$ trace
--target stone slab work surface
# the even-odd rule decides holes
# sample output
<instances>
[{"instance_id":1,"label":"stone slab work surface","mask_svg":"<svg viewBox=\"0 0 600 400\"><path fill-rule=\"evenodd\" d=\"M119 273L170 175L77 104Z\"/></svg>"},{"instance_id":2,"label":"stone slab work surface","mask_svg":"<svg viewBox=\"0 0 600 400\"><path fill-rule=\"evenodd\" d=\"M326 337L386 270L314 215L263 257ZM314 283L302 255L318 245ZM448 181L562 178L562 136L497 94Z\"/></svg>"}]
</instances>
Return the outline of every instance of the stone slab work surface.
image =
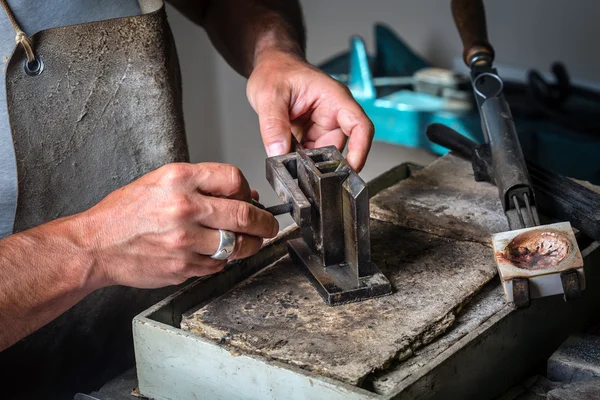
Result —
<instances>
[{"instance_id":1,"label":"stone slab work surface","mask_svg":"<svg viewBox=\"0 0 600 400\"><path fill-rule=\"evenodd\" d=\"M489 245L491 234L510 230L499 200L497 188L491 184L474 180L471 164L458 157L448 154L412 176L381 192L371 200L370 209L372 218L393 222L403 226L458 239L476 241Z\"/></svg>"},{"instance_id":2,"label":"stone slab work surface","mask_svg":"<svg viewBox=\"0 0 600 400\"><path fill-rule=\"evenodd\" d=\"M575 335L568 338L553 354L548 361L547 366L547 372L548 378L554 381L565 382L572 382L594 377L600 377L600 337L592 335Z\"/></svg>"},{"instance_id":3,"label":"stone slab work surface","mask_svg":"<svg viewBox=\"0 0 600 400\"><path fill-rule=\"evenodd\" d=\"M388 213L371 220L371 244L373 261L390 280L394 290L392 295L334 307L327 306L304 275L302 268L286 256L218 298L184 316L181 327L222 344L233 352L257 354L355 385L360 385L373 374L386 369L395 361L405 359L443 333L452 325L463 306L497 273L489 241L490 233L503 229L501 211L495 187L486 183L474 183L470 164L452 156L445 156L412 177L376 195L371 202L378 207L385 207L384 198L411 213L408 219L399 218L393 212L395 205L388 208ZM431 218L432 208L447 207L437 213L452 218ZM447 187L439 176L453 178L453 188ZM416 205L407 205L413 198L432 199ZM409 190L413 196L398 204L396 199L403 196ZM476 199L477 209L467 207L468 199ZM436 193L444 193L438 204L434 200ZM461 207L457 210L452 209L456 203Z\"/></svg>"},{"instance_id":4,"label":"stone slab work surface","mask_svg":"<svg viewBox=\"0 0 600 400\"><path fill-rule=\"evenodd\" d=\"M595 400L600 399L600 378L591 378L584 380L566 385L560 388L549 391L547 395L547 400Z\"/></svg>"}]
</instances>

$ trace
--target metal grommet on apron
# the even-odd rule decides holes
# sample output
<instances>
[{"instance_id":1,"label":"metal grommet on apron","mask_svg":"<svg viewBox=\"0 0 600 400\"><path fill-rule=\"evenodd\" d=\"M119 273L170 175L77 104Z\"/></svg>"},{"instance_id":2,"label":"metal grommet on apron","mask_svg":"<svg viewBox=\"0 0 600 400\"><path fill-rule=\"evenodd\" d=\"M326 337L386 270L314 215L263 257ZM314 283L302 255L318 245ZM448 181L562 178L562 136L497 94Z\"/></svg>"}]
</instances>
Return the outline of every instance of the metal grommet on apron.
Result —
<instances>
[{"instance_id":1,"label":"metal grommet on apron","mask_svg":"<svg viewBox=\"0 0 600 400\"><path fill-rule=\"evenodd\" d=\"M41 58L37 58L30 62L28 61L27 60L24 64L24 70L27 75L32 76L36 76L42 73L43 71L44 63L43 65L43 60Z\"/></svg>"},{"instance_id":2,"label":"metal grommet on apron","mask_svg":"<svg viewBox=\"0 0 600 400\"><path fill-rule=\"evenodd\" d=\"M28 38L13 21L19 43L6 67L7 106L17 162L18 194L14 231L18 232L63 216L71 215L90 208L108 194L166 163L188 161L182 113L180 72L175 48L162 0L140 0L142 15L42 30ZM161 290L143 290L121 287L109 287L95 292L51 323L1 353L3 397L30 398L42 393L56 399L71 391L89 392L134 362L131 329L131 318L177 289L172 287Z\"/></svg>"}]
</instances>

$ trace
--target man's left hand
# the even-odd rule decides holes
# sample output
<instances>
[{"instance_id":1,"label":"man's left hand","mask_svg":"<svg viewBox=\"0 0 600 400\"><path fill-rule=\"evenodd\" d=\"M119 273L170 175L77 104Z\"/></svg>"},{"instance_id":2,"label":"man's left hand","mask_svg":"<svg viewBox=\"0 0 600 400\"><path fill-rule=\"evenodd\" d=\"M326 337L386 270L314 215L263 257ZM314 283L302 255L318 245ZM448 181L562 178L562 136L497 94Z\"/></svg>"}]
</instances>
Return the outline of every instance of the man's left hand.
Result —
<instances>
[{"instance_id":1,"label":"man's left hand","mask_svg":"<svg viewBox=\"0 0 600 400\"><path fill-rule=\"evenodd\" d=\"M334 145L342 152L349 138L347 160L350 166L358 172L364 167L374 134L374 126L360 106L353 98L347 87L309 64L297 55L281 51L274 50L263 52L256 60L254 69L249 78L247 86L247 94L250 104L258 114L261 134L268 156L275 156L290 152L292 133L305 148L313 148Z\"/></svg>"}]
</instances>

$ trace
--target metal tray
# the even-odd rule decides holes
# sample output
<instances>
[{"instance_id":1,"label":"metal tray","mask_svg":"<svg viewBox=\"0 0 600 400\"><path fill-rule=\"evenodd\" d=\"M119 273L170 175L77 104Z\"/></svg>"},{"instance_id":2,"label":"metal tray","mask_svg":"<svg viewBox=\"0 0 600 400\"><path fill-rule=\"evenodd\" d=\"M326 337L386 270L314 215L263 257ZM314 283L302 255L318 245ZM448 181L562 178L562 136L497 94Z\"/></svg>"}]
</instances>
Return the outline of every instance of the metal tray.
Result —
<instances>
[{"instance_id":1,"label":"metal tray","mask_svg":"<svg viewBox=\"0 0 600 400\"><path fill-rule=\"evenodd\" d=\"M142 395L155 399L411 399L491 398L501 394L545 362L559 344L570 334L586 328L596 317L600 299L600 291L596 289L600 283L598 243L592 243L583 250L588 286L581 299L567 303L557 296L536 300L529 309L517 310L503 303L499 281L495 279L470 302L449 331L405 361L392 365L375 380L360 388L259 356L236 353L215 342L179 329L183 314L192 311L223 294L236 285L287 254L286 241L299 235L296 227L290 227L268 243L258 255L230 264L219 274L199 279L135 317L133 327L139 389ZM419 166L403 164L368 183L371 196L407 177Z\"/></svg>"}]
</instances>

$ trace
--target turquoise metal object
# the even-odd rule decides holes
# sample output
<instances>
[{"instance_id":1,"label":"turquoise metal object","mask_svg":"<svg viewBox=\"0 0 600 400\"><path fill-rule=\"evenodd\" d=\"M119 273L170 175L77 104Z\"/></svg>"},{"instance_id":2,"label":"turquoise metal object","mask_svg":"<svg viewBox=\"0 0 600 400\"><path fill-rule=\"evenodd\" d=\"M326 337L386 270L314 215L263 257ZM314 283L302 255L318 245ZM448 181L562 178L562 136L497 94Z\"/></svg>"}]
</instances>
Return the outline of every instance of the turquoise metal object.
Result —
<instances>
[{"instance_id":1,"label":"turquoise metal object","mask_svg":"<svg viewBox=\"0 0 600 400\"><path fill-rule=\"evenodd\" d=\"M446 124L466 136L478 142L483 140L479 126L479 118L468 110L456 110L456 106L448 99L412 90L413 80L412 76L418 71L431 66L428 62L418 56L388 28L382 25L375 25L377 52L376 57L369 57L364 42L360 37L352 37L350 41L350 51L345 54L335 57L319 67L337 79L347 84L355 98L372 120L376 129L375 140L427 149L437 154L443 155L449 150L429 142L425 136L425 130L428 125L435 122ZM379 76L374 78L372 71L376 71Z\"/></svg>"},{"instance_id":2,"label":"turquoise metal object","mask_svg":"<svg viewBox=\"0 0 600 400\"><path fill-rule=\"evenodd\" d=\"M336 79L348 85L349 89L375 125L375 140L412 147L423 148L441 156L449 150L432 143L425 136L426 127L432 123L444 124L479 143L483 142L480 119L472 101L474 95L465 88L462 93L468 96L458 99L448 96L417 90L420 73L432 67L430 63L418 55L390 29L378 23L375 27L376 55L368 55L363 39L357 36L351 37L349 51L333 57L318 67ZM561 174L600 184L600 158L596 155L600 150L600 135L581 134L527 112L519 113L509 98L521 144L526 158L530 161ZM598 110L598 104L582 104L577 101L569 101L568 107L579 110L585 107L591 110ZM527 103L525 96L519 102ZM454 93L461 93L461 88Z\"/></svg>"}]
</instances>

